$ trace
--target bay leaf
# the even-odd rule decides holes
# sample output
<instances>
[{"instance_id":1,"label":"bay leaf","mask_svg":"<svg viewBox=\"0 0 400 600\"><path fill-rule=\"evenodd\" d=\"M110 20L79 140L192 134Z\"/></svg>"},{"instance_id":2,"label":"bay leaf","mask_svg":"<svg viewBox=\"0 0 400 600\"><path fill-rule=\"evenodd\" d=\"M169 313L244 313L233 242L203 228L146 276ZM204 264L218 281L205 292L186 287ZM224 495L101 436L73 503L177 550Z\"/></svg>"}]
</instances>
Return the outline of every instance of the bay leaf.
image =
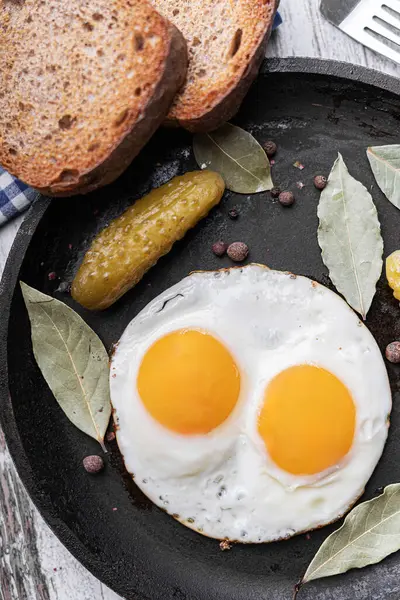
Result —
<instances>
[{"instance_id":1,"label":"bay leaf","mask_svg":"<svg viewBox=\"0 0 400 600\"><path fill-rule=\"evenodd\" d=\"M196 160L200 168L208 168L219 173L223 178L228 189L237 193L248 194L262 192L273 188L270 165L267 155L255 138L249 133L239 127L226 123L215 131L204 134L195 134L193 142L193 149Z\"/></svg>"},{"instance_id":2,"label":"bay leaf","mask_svg":"<svg viewBox=\"0 0 400 600\"><path fill-rule=\"evenodd\" d=\"M372 170L378 185L390 202L395 206L400 209L400 145L388 145L384 146L369 147L367 150L367 156Z\"/></svg>"},{"instance_id":3,"label":"bay leaf","mask_svg":"<svg viewBox=\"0 0 400 600\"><path fill-rule=\"evenodd\" d=\"M48 385L65 414L76 427L98 441L104 450L104 437L111 414L111 405L109 391L109 361L107 353L100 339L78 314L65 304L21 282L20 284L30 320L33 351L37 363Z\"/></svg>"},{"instance_id":4,"label":"bay leaf","mask_svg":"<svg viewBox=\"0 0 400 600\"><path fill-rule=\"evenodd\" d=\"M340 153L332 168L326 188L322 191L318 208L319 225L318 232L318 240L322 253L322 259L329 271L330 278L337 289L345 298L349 305L365 319L376 291L376 283L382 272L382 263L383 244L377 212L371 196L365 187L350 175Z\"/></svg>"},{"instance_id":5,"label":"bay leaf","mask_svg":"<svg viewBox=\"0 0 400 600\"><path fill-rule=\"evenodd\" d=\"M354 508L347 516L342 526L328 537L321 546L308 568L301 582L303 584L319 578L326 577L342 573L354 568L359 568L379 562L390 554L400 549L400 484L393 484L386 487L383 494Z\"/></svg>"}]
</instances>

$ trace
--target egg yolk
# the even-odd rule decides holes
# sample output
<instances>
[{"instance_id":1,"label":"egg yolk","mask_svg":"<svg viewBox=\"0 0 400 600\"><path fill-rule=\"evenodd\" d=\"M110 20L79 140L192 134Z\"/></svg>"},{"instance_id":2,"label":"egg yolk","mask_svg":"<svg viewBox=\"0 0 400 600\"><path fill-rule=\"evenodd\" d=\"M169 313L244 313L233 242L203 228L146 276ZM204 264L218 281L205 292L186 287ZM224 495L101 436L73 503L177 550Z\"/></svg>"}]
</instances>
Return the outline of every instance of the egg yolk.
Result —
<instances>
[{"instance_id":1,"label":"egg yolk","mask_svg":"<svg viewBox=\"0 0 400 600\"><path fill-rule=\"evenodd\" d=\"M266 388L263 405L259 415L258 430L273 461L282 469L294 475L311 475L322 471L338 463L350 450L353 440L355 428L356 412L352 397L344 384L331 373L324 369L311 365L298 365L284 370L272 379Z\"/></svg>"},{"instance_id":2,"label":"egg yolk","mask_svg":"<svg viewBox=\"0 0 400 600\"><path fill-rule=\"evenodd\" d=\"M182 329L171 333L157 340L146 353L141 363L137 379L137 388L142 401L148 412L158 423L175 432L182 434L206 434L223 423L233 410L238 400L240 389L240 377L238 369L230 353L223 344L210 334L201 330Z\"/></svg>"}]
</instances>

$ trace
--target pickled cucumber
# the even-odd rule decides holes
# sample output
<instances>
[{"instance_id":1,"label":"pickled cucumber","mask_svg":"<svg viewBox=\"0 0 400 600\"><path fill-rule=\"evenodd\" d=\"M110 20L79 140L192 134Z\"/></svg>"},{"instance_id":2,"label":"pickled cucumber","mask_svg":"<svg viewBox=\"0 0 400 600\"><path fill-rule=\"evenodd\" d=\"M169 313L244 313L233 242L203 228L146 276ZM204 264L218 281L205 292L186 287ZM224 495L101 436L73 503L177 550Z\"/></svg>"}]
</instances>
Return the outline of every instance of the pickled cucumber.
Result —
<instances>
[{"instance_id":1,"label":"pickled cucumber","mask_svg":"<svg viewBox=\"0 0 400 600\"><path fill-rule=\"evenodd\" d=\"M138 282L160 257L169 252L174 242L178 240L216 205L222 197L225 187L223 179L216 173L206 170L187 173L176 177L137 201L120 216L114 220L102 231L97 235L85 256L73 282L71 292L74 299L88 309L99 310L107 308Z\"/></svg>"}]
</instances>

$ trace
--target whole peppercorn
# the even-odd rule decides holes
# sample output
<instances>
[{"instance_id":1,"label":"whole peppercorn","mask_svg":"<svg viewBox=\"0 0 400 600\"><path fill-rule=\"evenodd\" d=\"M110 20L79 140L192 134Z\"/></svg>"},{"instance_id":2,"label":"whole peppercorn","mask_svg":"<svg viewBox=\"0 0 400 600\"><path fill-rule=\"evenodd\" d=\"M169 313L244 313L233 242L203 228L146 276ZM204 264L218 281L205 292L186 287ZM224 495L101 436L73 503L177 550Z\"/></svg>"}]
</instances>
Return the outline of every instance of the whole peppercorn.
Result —
<instances>
[{"instance_id":1,"label":"whole peppercorn","mask_svg":"<svg viewBox=\"0 0 400 600\"><path fill-rule=\"evenodd\" d=\"M388 361L392 362L393 363L400 363L400 343L399 341L395 341L391 343L386 347L385 355Z\"/></svg>"},{"instance_id":2,"label":"whole peppercorn","mask_svg":"<svg viewBox=\"0 0 400 600\"><path fill-rule=\"evenodd\" d=\"M327 183L327 179L326 177L321 175L318 175L314 177L314 183L315 187L319 190L323 190L326 187Z\"/></svg>"},{"instance_id":3,"label":"whole peppercorn","mask_svg":"<svg viewBox=\"0 0 400 600\"><path fill-rule=\"evenodd\" d=\"M227 255L228 253L229 258L235 262L240 262L244 260L247 256L249 252L249 248L245 243L241 242L235 242L230 244L227 250Z\"/></svg>"},{"instance_id":4,"label":"whole peppercorn","mask_svg":"<svg viewBox=\"0 0 400 600\"><path fill-rule=\"evenodd\" d=\"M275 155L275 154L277 150L277 145L272 141L270 140L266 142L265 143L263 147L269 159L270 158Z\"/></svg>"},{"instance_id":5,"label":"whole peppercorn","mask_svg":"<svg viewBox=\"0 0 400 600\"><path fill-rule=\"evenodd\" d=\"M275 187L270 191L271 197L275 199L278 198L281 192L281 191L279 187Z\"/></svg>"},{"instance_id":6,"label":"whole peppercorn","mask_svg":"<svg viewBox=\"0 0 400 600\"><path fill-rule=\"evenodd\" d=\"M284 206L290 206L294 203L295 199L293 193L289 191L284 191L279 194L279 202Z\"/></svg>"},{"instance_id":7,"label":"whole peppercorn","mask_svg":"<svg viewBox=\"0 0 400 600\"><path fill-rule=\"evenodd\" d=\"M212 247L213 252L216 256L221 257L226 253L228 247L227 243L226 245L222 240L215 242Z\"/></svg>"},{"instance_id":8,"label":"whole peppercorn","mask_svg":"<svg viewBox=\"0 0 400 600\"><path fill-rule=\"evenodd\" d=\"M235 207L230 210L229 209L228 215L230 219L235 220L239 217L239 210Z\"/></svg>"},{"instance_id":9,"label":"whole peppercorn","mask_svg":"<svg viewBox=\"0 0 400 600\"><path fill-rule=\"evenodd\" d=\"M106 434L106 439L108 442L112 442L116 437L115 432L113 431L111 431Z\"/></svg>"},{"instance_id":10,"label":"whole peppercorn","mask_svg":"<svg viewBox=\"0 0 400 600\"><path fill-rule=\"evenodd\" d=\"M102 458L100 456L96 455L89 455L83 459L83 465L85 469L88 473L95 474L101 471L104 467L104 462Z\"/></svg>"}]
</instances>

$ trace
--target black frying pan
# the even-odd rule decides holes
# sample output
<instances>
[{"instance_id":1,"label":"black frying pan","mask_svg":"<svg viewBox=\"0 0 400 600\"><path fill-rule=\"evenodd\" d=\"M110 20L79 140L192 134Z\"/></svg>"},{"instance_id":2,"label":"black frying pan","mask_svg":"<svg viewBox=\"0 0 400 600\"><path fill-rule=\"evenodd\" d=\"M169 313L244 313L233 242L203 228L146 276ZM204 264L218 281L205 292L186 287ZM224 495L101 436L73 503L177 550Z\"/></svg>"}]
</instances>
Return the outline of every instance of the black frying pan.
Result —
<instances>
[{"instance_id":1,"label":"black frying pan","mask_svg":"<svg viewBox=\"0 0 400 600\"><path fill-rule=\"evenodd\" d=\"M129 322L151 299L195 269L213 269L230 264L228 259L217 259L211 252L211 244L222 237L227 241L244 240L250 245L250 260L311 277L332 288L322 262L316 236L318 193L311 182L316 173L328 173L340 149L352 174L371 189L379 212L385 244L385 255L400 247L400 212L385 199L376 186L365 155L366 146L400 142L400 81L366 69L333 62L301 59L267 61L235 121L263 141L274 138L279 148L273 173L276 184L294 190L298 201L289 210L272 201L268 193L247 197L228 192L218 207L163 258L132 291L104 313L89 313L75 304L65 289L94 234L144 192L175 175L196 167L191 149L191 136L183 131L160 131L118 182L90 196L50 201L44 197L31 209L18 234L7 264L1 286L0 316L1 398L0 414L9 447L21 477L42 515L67 548L94 574L128 600L289 600L296 581L300 578L321 543L335 526L273 544L239 546L222 553L218 543L186 528L151 504L126 474L115 442L110 443L105 472L95 477L87 475L80 464L85 455L100 452L97 443L80 432L67 420L47 387L33 359L28 319L17 283L18 278L76 308L110 348ZM381 564L304 586L298 600L398 599L400 594L400 555L392 555ZM400 481L400 367L388 365L394 399L391 430L385 452L367 487L365 498L372 498L380 486ZM367 323L381 348L400 335L400 309L382 277ZM228 219L228 209L238 205L241 217L235 222ZM296 159L305 165L303 172L292 167ZM307 184L301 191L295 187L298 180ZM49 272L56 272L56 280L48 279Z\"/></svg>"}]
</instances>

